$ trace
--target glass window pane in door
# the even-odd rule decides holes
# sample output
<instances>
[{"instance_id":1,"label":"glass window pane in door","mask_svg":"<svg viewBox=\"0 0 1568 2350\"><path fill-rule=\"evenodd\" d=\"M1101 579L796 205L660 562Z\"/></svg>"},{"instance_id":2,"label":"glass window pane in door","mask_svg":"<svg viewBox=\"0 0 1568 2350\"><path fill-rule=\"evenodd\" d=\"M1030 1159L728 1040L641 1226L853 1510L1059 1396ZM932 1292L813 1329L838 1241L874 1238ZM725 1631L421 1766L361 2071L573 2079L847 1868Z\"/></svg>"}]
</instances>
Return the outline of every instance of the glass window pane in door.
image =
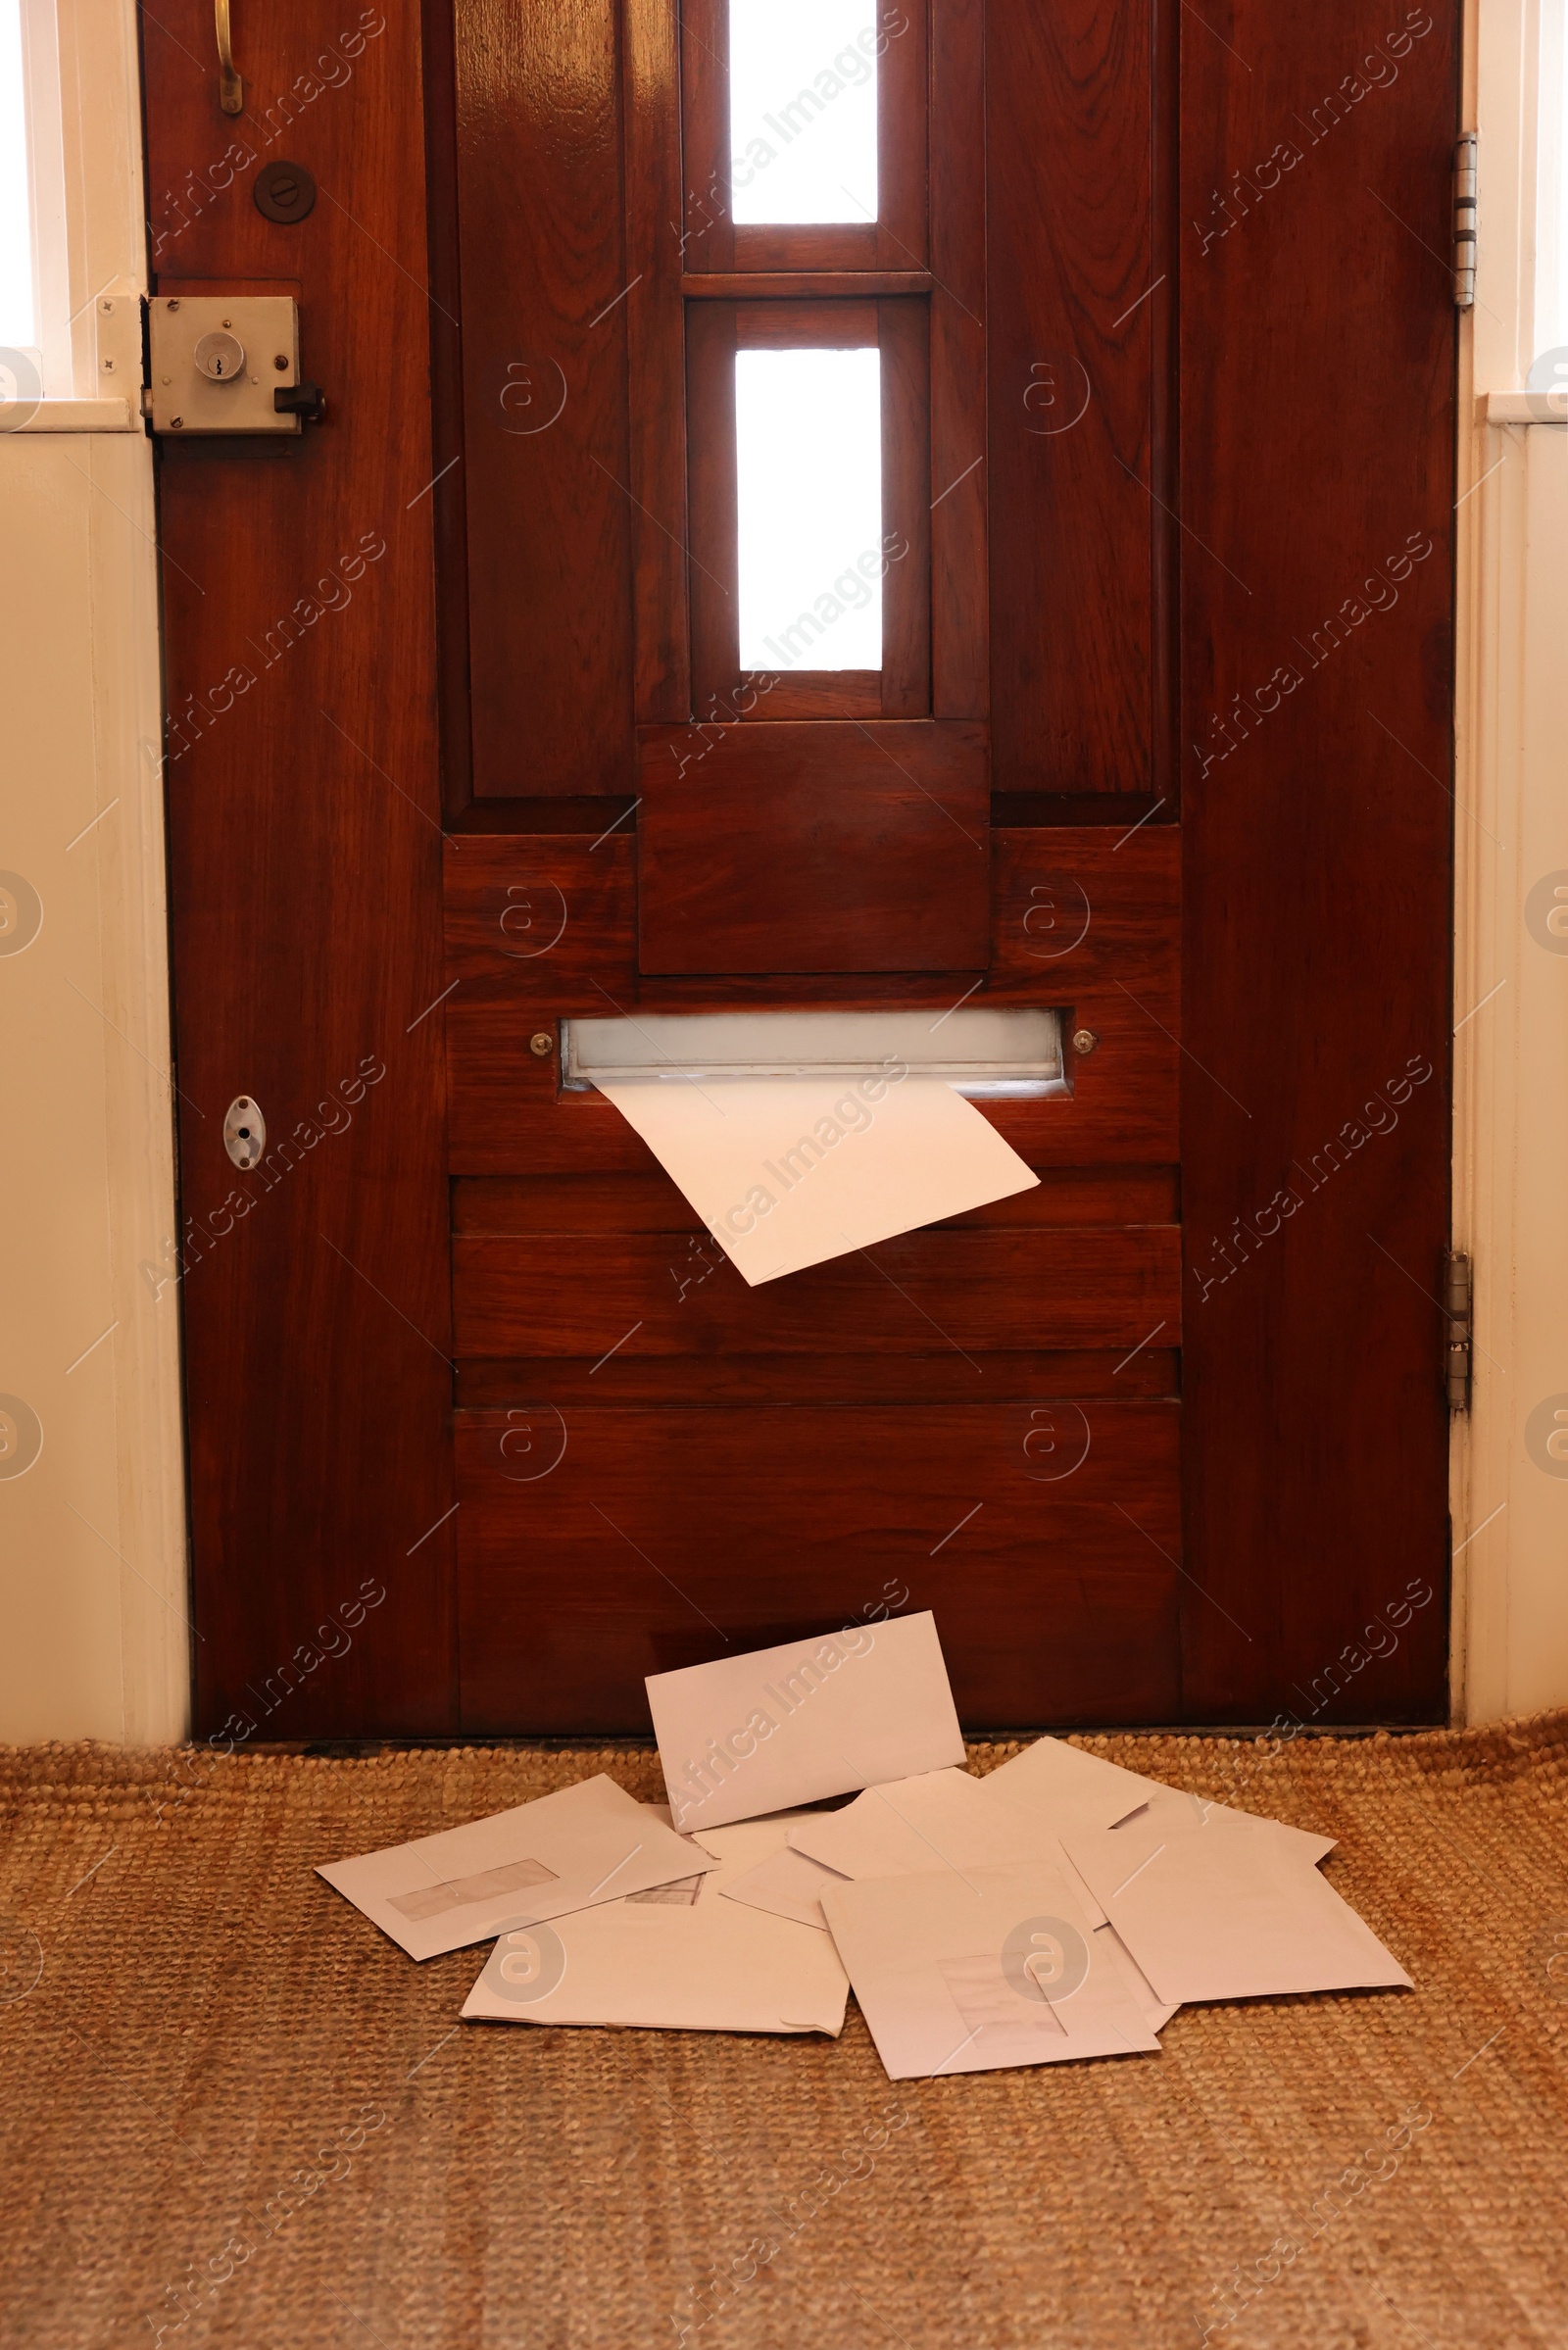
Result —
<instances>
[{"instance_id":1,"label":"glass window pane in door","mask_svg":"<svg viewBox=\"0 0 1568 2350\"><path fill-rule=\"evenodd\" d=\"M882 578L885 567L882 525L880 354L876 348L741 350L736 358L736 385L740 658L743 670L880 669L882 657Z\"/></svg>"},{"instance_id":2,"label":"glass window pane in door","mask_svg":"<svg viewBox=\"0 0 1568 2350\"><path fill-rule=\"evenodd\" d=\"M729 0L732 217L738 224L874 222L877 216L877 50L876 0Z\"/></svg>"}]
</instances>

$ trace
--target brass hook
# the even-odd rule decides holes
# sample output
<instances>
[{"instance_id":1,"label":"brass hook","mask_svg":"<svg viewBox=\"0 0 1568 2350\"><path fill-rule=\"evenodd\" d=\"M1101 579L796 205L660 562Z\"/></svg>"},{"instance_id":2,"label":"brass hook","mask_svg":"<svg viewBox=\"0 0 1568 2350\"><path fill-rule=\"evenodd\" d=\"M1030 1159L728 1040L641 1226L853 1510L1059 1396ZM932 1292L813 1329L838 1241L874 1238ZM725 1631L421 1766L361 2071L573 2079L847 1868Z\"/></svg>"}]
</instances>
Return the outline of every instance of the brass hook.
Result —
<instances>
[{"instance_id":1,"label":"brass hook","mask_svg":"<svg viewBox=\"0 0 1568 2350\"><path fill-rule=\"evenodd\" d=\"M230 0L215 0L216 27L220 69L220 103L222 112L236 117L244 111L244 83L233 63L230 18Z\"/></svg>"}]
</instances>

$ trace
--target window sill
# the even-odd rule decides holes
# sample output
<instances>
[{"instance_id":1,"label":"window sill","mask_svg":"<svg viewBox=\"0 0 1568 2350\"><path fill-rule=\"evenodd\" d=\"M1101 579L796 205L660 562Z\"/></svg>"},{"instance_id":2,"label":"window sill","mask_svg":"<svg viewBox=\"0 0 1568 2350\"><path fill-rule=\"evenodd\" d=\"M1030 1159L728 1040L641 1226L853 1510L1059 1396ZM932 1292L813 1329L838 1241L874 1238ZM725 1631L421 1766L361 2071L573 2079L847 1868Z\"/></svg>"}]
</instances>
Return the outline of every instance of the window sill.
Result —
<instances>
[{"instance_id":1,"label":"window sill","mask_svg":"<svg viewBox=\"0 0 1568 2350\"><path fill-rule=\"evenodd\" d=\"M142 419L129 400L121 397L97 399L47 399L40 401L32 413L5 429L17 434L84 433L126 433L143 431Z\"/></svg>"},{"instance_id":2,"label":"window sill","mask_svg":"<svg viewBox=\"0 0 1568 2350\"><path fill-rule=\"evenodd\" d=\"M1560 427L1568 424L1568 409L1546 414L1544 404L1549 399L1559 399L1561 395L1523 391L1494 391L1479 395L1476 401L1476 416L1479 423L1496 425L1544 425Z\"/></svg>"}]
</instances>

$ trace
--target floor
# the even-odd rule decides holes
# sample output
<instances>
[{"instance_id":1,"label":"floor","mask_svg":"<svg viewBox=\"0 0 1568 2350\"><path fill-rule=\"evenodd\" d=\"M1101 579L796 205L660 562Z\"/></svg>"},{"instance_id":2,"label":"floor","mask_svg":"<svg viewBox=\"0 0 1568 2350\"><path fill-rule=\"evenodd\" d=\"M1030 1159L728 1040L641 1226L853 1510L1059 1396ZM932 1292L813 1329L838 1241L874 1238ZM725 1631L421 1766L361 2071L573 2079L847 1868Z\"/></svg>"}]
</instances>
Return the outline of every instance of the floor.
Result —
<instances>
[{"instance_id":1,"label":"floor","mask_svg":"<svg viewBox=\"0 0 1568 2350\"><path fill-rule=\"evenodd\" d=\"M1327 1872L1416 1977L1417 1989L1183 2011L1156 2057L890 2084L855 2008L839 2043L457 2025L482 1952L414 1965L314 1876L314 1864L504 1807L604 1767L639 1795L659 1795L656 1758L638 1747L395 1750L358 1756L54 1748L0 1751L0 2121L9 2179L0 2265L0 2342L48 2350L235 2346L235 2350L604 2350L703 2341L704 2350L1200 2350L1201 2344L1504 2350L1568 2341L1568 1715L1485 1732L1286 1743L1159 1737L1088 1739L1095 1749L1200 1792L1342 1836ZM981 1770L1016 1748L1000 1742L973 1750Z\"/></svg>"}]
</instances>

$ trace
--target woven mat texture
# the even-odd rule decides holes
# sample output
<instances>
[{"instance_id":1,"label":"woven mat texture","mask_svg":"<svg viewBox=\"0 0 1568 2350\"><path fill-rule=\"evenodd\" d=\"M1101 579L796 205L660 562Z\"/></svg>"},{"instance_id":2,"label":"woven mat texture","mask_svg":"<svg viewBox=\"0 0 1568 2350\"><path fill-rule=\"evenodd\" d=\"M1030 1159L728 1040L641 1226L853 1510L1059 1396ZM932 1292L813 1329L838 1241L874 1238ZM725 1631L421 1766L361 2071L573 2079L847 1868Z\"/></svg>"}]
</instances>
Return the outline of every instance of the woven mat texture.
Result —
<instances>
[{"instance_id":1,"label":"woven mat texture","mask_svg":"<svg viewBox=\"0 0 1568 2350\"><path fill-rule=\"evenodd\" d=\"M68 1746L0 1751L0 2081L8 2181L0 2236L0 2341L49 2349L612 2350L701 2342L704 2349L1191 2350L1224 2344L1506 2350L1568 2343L1568 1716L1479 1733L1296 1742L1273 1754L1247 1740L1133 1736L1081 1742L1179 1786L1341 1836L1327 1874L1411 1970L1418 1989L1185 2010L1164 2032L1162 2056L890 2084L854 2005L841 2042L456 2025L482 1952L413 1964L312 1873L314 1866L506 1807L603 1769L643 1798L661 1794L654 1755L635 1747L201 1755ZM1017 1747L976 1747L982 1769Z\"/></svg>"}]
</instances>

